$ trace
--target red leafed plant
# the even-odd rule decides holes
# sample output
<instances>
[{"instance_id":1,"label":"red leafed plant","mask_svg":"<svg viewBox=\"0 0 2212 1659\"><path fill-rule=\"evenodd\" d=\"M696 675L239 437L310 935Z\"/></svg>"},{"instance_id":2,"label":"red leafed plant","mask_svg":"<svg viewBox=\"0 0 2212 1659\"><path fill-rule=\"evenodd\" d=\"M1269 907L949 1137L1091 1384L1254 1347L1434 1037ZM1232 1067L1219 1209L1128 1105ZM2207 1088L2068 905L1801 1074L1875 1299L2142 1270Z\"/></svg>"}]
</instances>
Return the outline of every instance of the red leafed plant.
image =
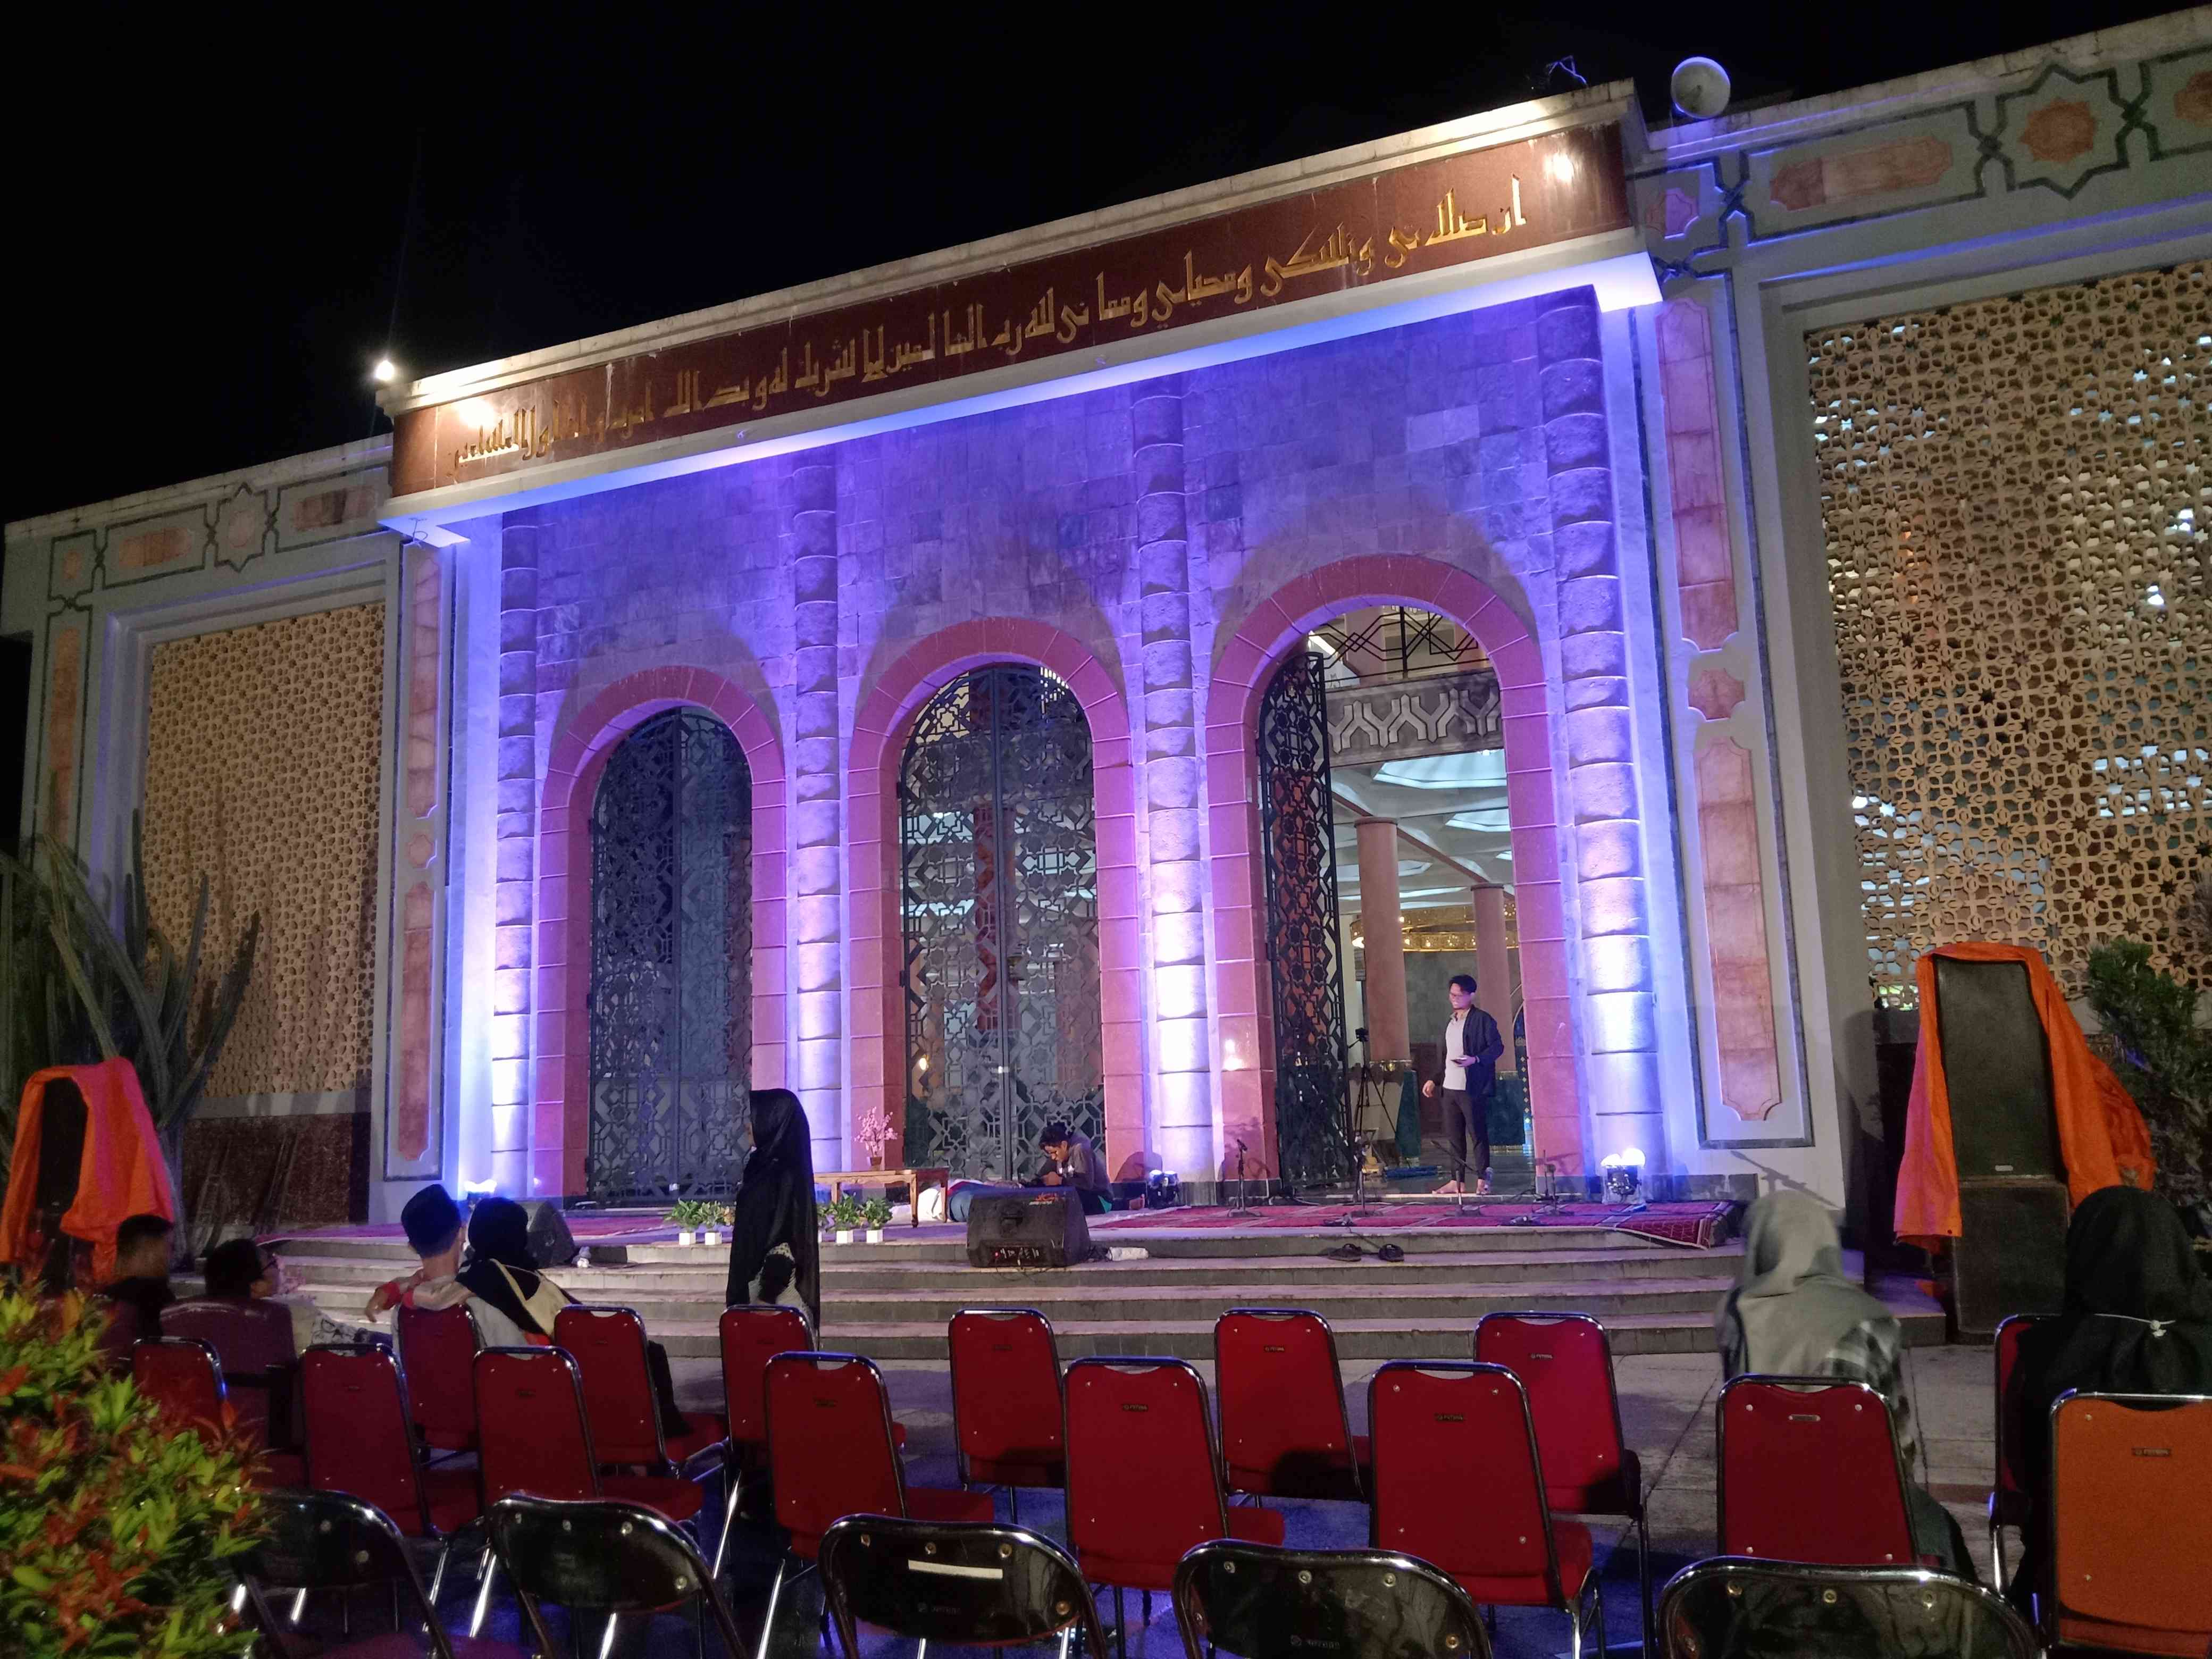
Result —
<instances>
[{"instance_id":1,"label":"red leafed plant","mask_svg":"<svg viewBox=\"0 0 2212 1659\"><path fill-rule=\"evenodd\" d=\"M258 1539L260 1498L246 1480L252 1449L227 1431L165 1419L128 1379L108 1376L99 1341L106 1312L77 1295L45 1301L0 1289L0 1647L13 1656L147 1655L168 1659L245 1655L250 1638L229 1613L234 1560Z\"/></svg>"}]
</instances>

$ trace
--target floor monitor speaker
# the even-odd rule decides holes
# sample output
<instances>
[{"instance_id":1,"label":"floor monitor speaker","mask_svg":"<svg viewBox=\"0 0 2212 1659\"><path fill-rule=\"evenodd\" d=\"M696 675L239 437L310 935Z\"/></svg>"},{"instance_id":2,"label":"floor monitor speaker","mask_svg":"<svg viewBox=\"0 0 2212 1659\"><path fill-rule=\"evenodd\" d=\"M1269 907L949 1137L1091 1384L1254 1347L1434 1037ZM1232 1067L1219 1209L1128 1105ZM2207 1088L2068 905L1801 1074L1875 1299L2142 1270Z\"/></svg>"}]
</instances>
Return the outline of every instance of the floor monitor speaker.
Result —
<instances>
[{"instance_id":1,"label":"floor monitor speaker","mask_svg":"<svg viewBox=\"0 0 2212 1659\"><path fill-rule=\"evenodd\" d=\"M528 1217L528 1244L532 1260L542 1267L562 1267L572 1265L579 1251L560 1206L550 1200L521 1200Z\"/></svg>"},{"instance_id":2,"label":"floor monitor speaker","mask_svg":"<svg viewBox=\"0 0 2212 1659\"><path fill-rule=\"evenodd\" d=\"M1960 1181L1960 1233L1952 1253L1955 1322L1962 1334L1990 1335L2002 1319L2015 1314L2056 1314L2064 1300L2066 1237L2069 1215L2069 1190L2061 1182L1973 1182Z\"/></svg>"},{"instance_id":3,"label":"floor monitor speaker","mask_svg":"<svg viewBox=\"0 0 2212 1659\"><path fill-rule=\"evenodd\" d=\"M1077 1197L1067 1191L983 1196L974 1200L968 1214L967 1254L970 1264L976 1267L1065 1267L1091 1260L1092 1253L1085 1215Z\"/></svg>"}]
</instances>

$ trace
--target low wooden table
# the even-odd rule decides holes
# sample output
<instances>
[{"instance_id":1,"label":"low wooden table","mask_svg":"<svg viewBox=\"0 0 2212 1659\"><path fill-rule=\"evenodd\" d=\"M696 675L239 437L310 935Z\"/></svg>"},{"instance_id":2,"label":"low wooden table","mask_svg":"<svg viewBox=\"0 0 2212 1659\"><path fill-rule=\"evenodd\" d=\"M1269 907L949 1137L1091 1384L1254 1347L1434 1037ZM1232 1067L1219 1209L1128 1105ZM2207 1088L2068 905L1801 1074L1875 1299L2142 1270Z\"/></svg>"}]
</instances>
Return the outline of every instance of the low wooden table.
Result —
<instances>
[{"instance_id":1,"label":"low wooden table","mask_svg":"<svg viewBox=\"0 0 2212 1659\"><path fill-rule=\"evenodd\" d=\"M919 1229L919 1194L929 1184L949 1188L949 1168L941 1167L898 1168L849 1171L815 1172L815 1182L829 1186L832 1201L842 1196L846 1185L862 1188L871 1184L908 1184L910 1191L910 1226Z\"/></svg>"}]
</instances>

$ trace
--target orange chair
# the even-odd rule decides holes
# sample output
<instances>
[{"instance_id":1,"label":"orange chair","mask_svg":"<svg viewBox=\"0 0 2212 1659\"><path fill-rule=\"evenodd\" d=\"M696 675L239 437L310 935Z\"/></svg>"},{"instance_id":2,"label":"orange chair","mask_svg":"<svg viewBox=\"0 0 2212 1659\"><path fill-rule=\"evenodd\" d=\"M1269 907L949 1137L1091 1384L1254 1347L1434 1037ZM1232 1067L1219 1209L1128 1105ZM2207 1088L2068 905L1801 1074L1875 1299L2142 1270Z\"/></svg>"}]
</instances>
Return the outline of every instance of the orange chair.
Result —
<instances>
[{"instance_id":1,"label":"orange chair","mask_svg":"<svg viewBox=\"0 0 2212 1659\"><path fill-rule=\"evenodd\" d=\"M1423 1560L1450 1575L1477 1604L1554 1607L1569 1616L1571 1659L1605 1651L1603 1612L1594 1539L1587 1525L1549 1514L1534 1424L1523 1384L1504 1365L1397 1360L1378 1369L1370 1384L1370 1429L1373 1446L1371 1546Z\"/></svg>"},{"instance_id":2,"label":"orange chair","mask_svg":"<svg viewBox=\"0 0 2212 1659\"><path fill-rule=\"evenodd\" d=\"M1910 1566L1917 1563L1903 1474L1887 1403L1880 1393L1865 1383L1815 1377L1783 1377L1746 1374L1723 1386L1718 1409L1718 1528L1720 1554L1830 1565Z\"/></svg>"},{"instance_id":3,"label":"orange chair","mask_svg":"<svg viewBox=\"0 0 2212 1659\"><path fill-rule=\"evenodd\" d=\"M1994 1583L2002 1586L2006 1581L2002 1528L2028 1525L2030 1509L2028 1495L2021 1480L2021 1462L2026 1426L2018 1420L2009 1399L2022 1338L2041 1316L2021 1314L2008 1316L1999 1322L1994 1338L1995 1402L1995 1451L1992 1487L1986 1504Z\"/></svg>"},{"instance_id":4,"label":"orange chair","mask_svg":"<svg viewBox=\"0 0 2212 1659\"><path fill-rule=\"evenodd\" d=\"M1231 1309L1213 1327L1221 1438L1228 1491L1255 1495L1359 1500L1364 1497L1360 1471L1369 1455L1369 1441L1351 1433L1333 1332L1321 1315L1300 1309Z\"/></svg>"},{"instance_id":5,"label":"orange chair","mask_svg":"<svg viewBox=\"0 0 2212 1659\"><path fill-rule=\"evenodd\" d=\"M2212 1648L2212 1547L2207 1547L2206 1492L2212 1488L2212 1396L2102 1395L2068 1392L2051 1412L2051 1580L2038 1590L2047 1641L2144 1654L2199 1656Z\"/></svg>"},{"instance_id":6,"label":"orange chair","mask_svg":"<svg viewBox=\"0 0 2212 1659\"><path fill-rule=\"evenodd\" d=\"M1555 1513L1629 1517L1636 1527L1643 1626L1650 1645L1651 1601L1648 1528L1639 1459L1625 1443L1608 1339L1601 1322L1586 1314L1531 1311L1490 1313L1477 1322L1473 1355L1477 1362L1504 1365L1519 1377L1527 1391L1543 1469L1547 1508Z\"/></svg>"},{"instance_id":7,"label":"orange chair","mask_svg":"<svg viewBox=\"0 0 2212 1659\"><path fill-rule=\"evenodd\" d=\"M988 1307L961 1310L947 1323L957 1466L963 1486L1006 1486L1018 1522L1019 1487L1060 1487L1065 1486L1064 1394L1054 1337L1048 1319L1034 1309Z\"/></svg>"}]
</instances>

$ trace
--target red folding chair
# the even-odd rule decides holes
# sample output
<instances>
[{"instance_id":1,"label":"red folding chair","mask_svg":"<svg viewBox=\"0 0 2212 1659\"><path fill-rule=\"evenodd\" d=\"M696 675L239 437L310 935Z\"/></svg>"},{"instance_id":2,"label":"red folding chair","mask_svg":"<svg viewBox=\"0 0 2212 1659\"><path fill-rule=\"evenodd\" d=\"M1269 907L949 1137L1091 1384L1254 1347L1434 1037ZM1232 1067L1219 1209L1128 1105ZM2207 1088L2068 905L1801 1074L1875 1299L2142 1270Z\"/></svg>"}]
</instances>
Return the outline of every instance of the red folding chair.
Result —
<instances>
[{"instance_id":1,"label":"red folding chair","mask_svg":"<svg viewBox=\"0 0 2212 1659\"><path fill-rule=\"evenodd\" d=\"M2036 1588L2046 1638L2052 1644L2146 1654L2197 1656L2212 1652L2212 1550L2206 1542L2205 1493L2212 1486L2212 1396L2091 1395L2069 1391L2056 1402L2051 1413L2051 1577Z\"/></svg>"},{"instance_id":2,"label":"red folding chair","mask_svg":"<svg viewBox=\"0 0 2212 1659\"><path fill-rule=\"evenodd\" d=\"M1473 1355L1477 1363L1503 1364L1520 1379L1528 1395L1543 1472L1546 1508L1553 1513L1620 1516L1633 1520L1637 1534L1640 1598L1647 1650L1651 1647L1651 1593L1647 1517L1639 1458L1625 1443L1608 1339L1601 1322L1585 1314L1518 1311L1488 1314L1477 1322Z\"/></svg>"},{"instance_id":3,"label":"red folding chair","mask_svg":"<svg viewBox=\"0 0 2212 1659\"><path fill-rule=\"evenodd\" d=\"M1595 1655L1605 1652L1603 1609L1592 1535L1587 1525L1550 1514L1528 1392L1513 1371L1500 1364L1399 1360L1382 1366L1370 1383L1370 1431L1373 1444L1371 1542L1374 1547L1413 1556L1449 1574L1477 1604L1554 1607L1570 1618L1572 1659L1581 1659L1586 1632L1594 1632Z\"/></svg>"},{"instance_id":4,"label":"red folding chair","mask_svg":"<svg viewBox=\"0 0 2212 1659\"><path fill-rule=\"evenodd\" d=\"M409 1395L409 1412L424 1445L435 1452L459 1453L476 1450L477 1431L472 1372L477 1341L474 1322L463 1307L420 1310L403 1304L395 1310L395 1340Z\"/></svg>"},{"instance_id":5,"label":"red folding chair","mask_svg":"<svg viewBox=\"0 0 2212 1659\"><path fill-rule=\"evenodd\" d=\"M165 1415L184 1424L220 1433L225 1431L226 1392L218 1361L212 1347L197 1340L176 1336L137 1340L130 1350L131 1372L136 1387Z\"/></svg>"},{"instance_id":6,"label":"red folding chair","mask_svg":"<svg viewBox=\"0 0 2212 1659\"><path fill-rule=\"evenodd\" d=\"M195 1339L209 1344L221 1362L230 1401L240 1427L258 1446L289 1449L296 1447L300 1427L294 1421L298 1360L289 1308L272 1301L227 1298L195 1298L171 1304L159 1315L162 1334Z\"/></svg>"},{"instance_id":7,"label":"red folding chair","mask_svg":"<svg viewBox=\"0 0 2212 1659\"><path fill-rule=\"evenodd\" d=\"M301 1363L307 1429L307 1485L314 1491L347 1494L388 1515L404 1536L435 1542L437 1559L429 1594L434 1605L454 1535L478 1523L483 1511L475 1470L424 1469L406 1410L404 1387L395 1356L380 1347L319 1345L310 1348Z\"/></svg>"},{"instance_id":8,"label":"red folding chair","mask_svg":"<svg viewBox=\"0 0 2212 1659\"><path fill-rule=\"evenodd\" d=\"M787 1552L780 1561L764 1627L763 1648L793 1556L812 1565L818 1556L822 1538L837 1521L851 1514L878 1514L922 1521L988 1522L995 1517L989 1493L908 1486L895 1439L886 1389L874 1363L862 1356L818 1352L786 1352L770 1358L764 1384L776 1521L790 1534Z\"/></svg>"},{"instance_id":9,"label":"red folding chair","mask_svg":"<svg viewBox=\"0 0 2212 1659\"><path fill-rule=\"evenodd\" d=\"M1813 1377L1790 1378L1746 1374L1723 1385L1718 1406L1718 1528L1720 1554L1830 1565L1908 1566L1916 1563L1903 1472L1887 1403L1868 1383Z\"/></svg>"},{"instance_id":10,"label":"red folding chair","mask_svg":"<svg viewBox=\"0 0 2212 1659\"><path fill-rule=\"evenodd\" d=\"M1264 1496L1362 1500L1361 1469L1369 1454L1368 1439L1351 1434L1333 1332L1320 1315L1299 1309L1232 1309L1216 1320L1214 1346L1222 1447L1228 1491Z\"/></svg>"},{"instance_id":11,"label":"red folding chair","mask_svg":"<svg viewBox=\"0 0 2212 1659\"><path fill-rule=\"evenodd\" d=\"M1038 1310L1024 1308L975 1308L960 1310L949 1321L948 1330L957 1465L963 1486L1006 1487L1014 1519L1018 1521L1018 1488L1059 1487L1065 1486L1064 1397L1056 1346L1049 1322Z\"/></svg>"},{"instance_id":12,"label":"red folding chair","mask_svg":"<svg viewBox=\"0 0 2212 1659\"><path fill-rule=\"evenodd\" d=\"M1098 1358L1077 1361L1066 1374L1068 1536L1087 1580L1115 1588L1117 1642L1127 1650L1121 1595L1125 1587L1141 1591L1147 1626L1152 1591L1172 1592L1176 1565L1189 1549L1212 1540L1230 1538L1273 1545L1285 1540L1282 1512L1228 1504L1203 1383L1191 1364L1177 1359Z\"/></svg>"},{"instance_id":13,"label":"red folding chair","mask_svg":"<svg viewBox=\"0 0 2212 1659\"><path fill-rule=\"evenodd\" d=\"M604 1465L643 1468L657 1474L678 1473L692 1480L720 1465L728 1435L728 1423L721 1417L701 1413L688 1420L686 1431L672 1440L665 1436L650 1369L645 1327L636 1312L627 1308L571 1303L557 1311L552 1338L554 1345L572 1353L578 1364L594 1450Z\"/></svg>"},{"instance_id":14,"label":"red folding chair","mask_svg":"<svg viewBox=\"0 0 2212 1659\"><path fill-rule=\"evenodd\" d=\"M805 1314L797 1309L772 1304L747 1304L725 1309L718 1325L728 1438L725 1515L713 1566L719 1577L748 1474L765 1474L769 1464L765 1399L766 1372L769 1361L778 1353L814 1350L813 1333ZM904 1431L894 1422L894 1443L904 1446Z\"/></svg>"},{"instance_id":15,"label":"red folding chair","mask_svg":"<svg viewBox=\"0 0 2212 1659\"><path fill-rule=\"evenodd\" d=\"M2042 1316L2024 1314L2010 1316L1999 1322L1995 1334L1994 1348L1996 1445L1992 1487L1986 1503L1994 1583L2002 1587L2006 1582L2002 1529L2008 1526L2021 1528L2029 1524L2030 1502L2021 1475L2026 1427L2011 1397L2021 1340Z\"/></svg>"}]
</instances>

